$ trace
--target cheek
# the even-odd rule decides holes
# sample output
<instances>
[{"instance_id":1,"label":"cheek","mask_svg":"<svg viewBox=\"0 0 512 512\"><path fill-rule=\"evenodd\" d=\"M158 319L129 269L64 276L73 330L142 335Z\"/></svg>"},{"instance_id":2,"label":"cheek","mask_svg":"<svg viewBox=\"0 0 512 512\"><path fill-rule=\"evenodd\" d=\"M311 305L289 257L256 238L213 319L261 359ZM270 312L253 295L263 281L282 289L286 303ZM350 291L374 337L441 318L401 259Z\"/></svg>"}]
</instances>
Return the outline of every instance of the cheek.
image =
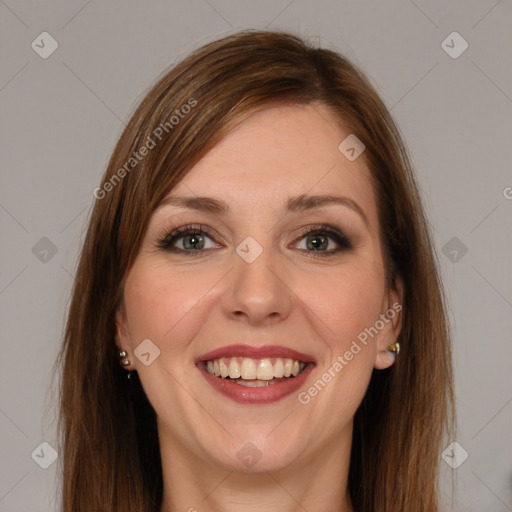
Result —
<instances>
[{"instance_id":1,"label":"cheek","mask_svg":"<svg viewBox=\"0 0 512 512\"><path fill-rule=\"evenodd\" d=\"M361 261L360 265L355 264L331 273L329 278L314 277L303 280L300 296L306 298L304 311L308 316L308 321L313 326L318 339L327 347L326 359L321 361L315 378L299 397L299 402L307 407L312 407L316 415L325 418L323 426L326 432L335 432L343 425L350 421L363 398L371 378L377 352L376 337L367 334L379 318L385 286L383 269L378 265L372 265ZM333 416L329 410L337 412Z\"/></svg>"},{"instance_id":2,"label":"cheek","mask_svg":"<svg viewBox=\"0 0 512 512\"><path fill-rule=\"evenodd\" d=\"M350 348L351 342L378 320L381 309L385 286L383 269L378 266L362 265L348 265L344 268L340 268L334 271L327 276L315 276L304 278L298 294L312 313L309 320L314 323L322 334L322 339L330 348L333 355L343 353Z\"/></svg>"},{"instance_id":3,"label":"cheek","mask_svg":"<svg viewBox=\"0 0 512 512\"><path fill-rule=\"evenodd\" d=\"M154 340L160 348L172 351L180 349L180 337L175 334L186 315L193 311L200 298L205 292L205 284L197 279L180 277L179 270L142 264L144 262L134 265L127 279L124 294L130 332L133 343L146 338ZM165 340L170 339L174 340L172 344Z\"/></svg>"}]
</instances>

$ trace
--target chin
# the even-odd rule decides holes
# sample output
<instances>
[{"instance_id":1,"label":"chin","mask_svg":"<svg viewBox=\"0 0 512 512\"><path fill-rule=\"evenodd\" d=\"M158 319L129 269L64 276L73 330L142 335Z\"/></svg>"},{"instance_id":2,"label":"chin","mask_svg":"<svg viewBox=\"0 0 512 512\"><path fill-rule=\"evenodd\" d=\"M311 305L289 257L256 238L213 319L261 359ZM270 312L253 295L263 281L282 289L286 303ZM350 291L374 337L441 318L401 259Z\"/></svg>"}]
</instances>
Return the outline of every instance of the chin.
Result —
<instances>
[{"instance_id":1,"label":"chin","mask_svg":"<svg viewBox=\"0 0 512 512\"><path fill-rule=\"evenodd\" d=\"M282 432L278 435L274 433L262 435L259 431L251 434L250 430L235 436L224 445L223 449L210 454L212 460L226 470L244 473L253 473L274 472L283 470L296 462L297 456L302 450L299 442L290 438L289 432ZM272 432L272 427L265 432Z\"/></svg>"}]
</instances>

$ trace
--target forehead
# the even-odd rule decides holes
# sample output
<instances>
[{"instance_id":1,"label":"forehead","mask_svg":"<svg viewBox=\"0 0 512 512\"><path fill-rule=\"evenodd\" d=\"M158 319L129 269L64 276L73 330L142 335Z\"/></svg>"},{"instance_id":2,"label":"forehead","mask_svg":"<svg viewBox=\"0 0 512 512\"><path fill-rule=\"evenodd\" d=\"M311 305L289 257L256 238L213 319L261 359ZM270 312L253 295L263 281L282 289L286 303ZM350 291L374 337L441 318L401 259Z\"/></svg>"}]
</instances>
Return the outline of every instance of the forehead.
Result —
<instances>
[{"instance_id":1,"label":"forehead","mask_svg":"<svg viewBox=\"0 0 512 512\"><path fill-rule=\"evenodd\" d=\"M371 222L376 222L376 209L369 171L362 156L351 162L338 149L339 145L350 133L328 108L322 105L282 105L269 107L254 113L238 125L195 165L169 195L216 196L229 203L234 208L258 204L261 208L267 203L280 204L290 197L302 194L338 194L350 197L364 208Z\"/></svg>"}]
</instances>

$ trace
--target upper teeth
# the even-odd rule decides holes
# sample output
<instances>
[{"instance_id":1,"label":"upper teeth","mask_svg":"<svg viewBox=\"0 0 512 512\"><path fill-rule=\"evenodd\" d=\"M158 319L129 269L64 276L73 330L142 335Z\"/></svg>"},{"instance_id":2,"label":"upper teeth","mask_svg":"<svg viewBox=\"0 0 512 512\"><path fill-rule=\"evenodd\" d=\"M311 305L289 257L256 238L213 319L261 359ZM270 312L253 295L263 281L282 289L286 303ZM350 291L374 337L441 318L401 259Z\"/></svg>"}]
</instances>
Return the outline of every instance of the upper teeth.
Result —
<instances>
[{"instance_id":1,"label":"upper teeth","mask_svg":"<svg viewBox=\"0 0 512 512\"><path fill-rule=\"evenodd\" d=\"M206 361L206 370L211 374L225 378L229 377L232 379L240 378L244 380L251 380L255 379L264 380L271 380L274 378L290 377L291 375L296 376L304 369L307 363L287 358L267 358L259 360L250 358L233 357L229 358L222 358Z\"/></svg>"}]
</instances>

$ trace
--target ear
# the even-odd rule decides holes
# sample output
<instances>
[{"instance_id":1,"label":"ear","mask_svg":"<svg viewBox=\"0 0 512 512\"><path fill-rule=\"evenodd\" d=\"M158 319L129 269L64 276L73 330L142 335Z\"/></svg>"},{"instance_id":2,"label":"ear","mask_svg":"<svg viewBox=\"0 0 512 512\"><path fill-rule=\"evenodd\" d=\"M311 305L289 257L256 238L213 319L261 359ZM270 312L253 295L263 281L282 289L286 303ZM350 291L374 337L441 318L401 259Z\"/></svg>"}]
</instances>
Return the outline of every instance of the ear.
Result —
<instances>
[{"instance_id":1,"label":"ear","mask_svg":"<svg viewBox=\"0 0 512 512\"><path fill-rule=\"evenodd\" d=\"M126 316L126 310L124 304L125 303L121 303L115 314L115 343L118 351L123 351L127 352L129 360L133 358L129 358L129 354L131 354L131 344ZM130 365L123 368L129 371L133 371L135 368Z\"/></svg>"},{"instance_id":2,"label":"ear","mask_svg":"<svg viewBox=\"0 0 512 512\"><path fill-rule=\"evenodd\" d=\"M377 356L374 364L374 368L379 369L385 369L390 367L394 362L396 358L396 354L388 350L389 345L397 341L402 328L402 316L404 292L403 280L397 276L393 288L387 290L386 294L383 301L383 307L380 318L384 325L377 339Z\"/></svg>"},{"instance_id":3,"label":"ear","mask_svg":"<svg viewBox=\"0 0 512 512\"><path fill-rule=\"evenodd\" d=\"M115 316L116 332L115 334L116 346L118 350L124 350L127 352L130 350L128 329L128 325L126 321L126 310L122 302L117 310Z\"/></svg>"}]
</instances>

